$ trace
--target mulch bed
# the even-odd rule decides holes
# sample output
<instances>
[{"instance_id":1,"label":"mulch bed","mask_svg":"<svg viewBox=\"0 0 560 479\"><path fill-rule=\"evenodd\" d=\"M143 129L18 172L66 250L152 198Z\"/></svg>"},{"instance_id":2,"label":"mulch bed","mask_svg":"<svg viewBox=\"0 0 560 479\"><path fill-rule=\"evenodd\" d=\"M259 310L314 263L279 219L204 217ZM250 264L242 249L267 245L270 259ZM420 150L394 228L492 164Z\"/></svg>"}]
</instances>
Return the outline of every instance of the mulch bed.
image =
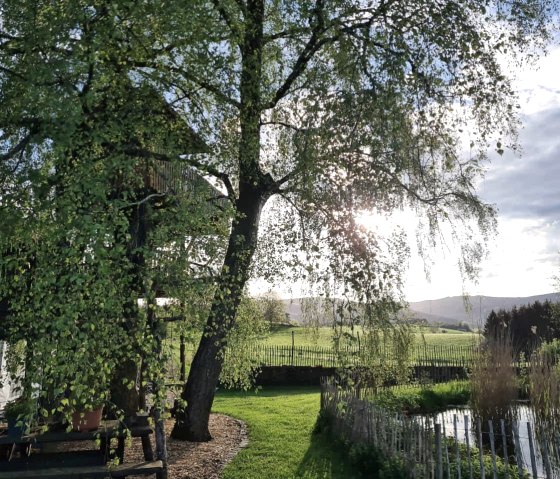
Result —
<instances>
[{"instance_id":1,"label":"mulch bed","mask_svg":"<svg viewBox=\"0 0 560 479\"><path fill-rule=\"evenodd\" d=\"M167 441L168 453L168 479L218 479L223 469L248 442L247 430L244 423L231 417L219 414L211 414L209 428L213 439L205 443L195 443L175 440L168 437ZM125 451L125 462L144 461L140 439L135 438L131 447L127 447ZM166 425L166 432L169 436L174 420L167 420ZM152 435L152 444L155 450L154 439Z\"/></svg>"}]
</instances>

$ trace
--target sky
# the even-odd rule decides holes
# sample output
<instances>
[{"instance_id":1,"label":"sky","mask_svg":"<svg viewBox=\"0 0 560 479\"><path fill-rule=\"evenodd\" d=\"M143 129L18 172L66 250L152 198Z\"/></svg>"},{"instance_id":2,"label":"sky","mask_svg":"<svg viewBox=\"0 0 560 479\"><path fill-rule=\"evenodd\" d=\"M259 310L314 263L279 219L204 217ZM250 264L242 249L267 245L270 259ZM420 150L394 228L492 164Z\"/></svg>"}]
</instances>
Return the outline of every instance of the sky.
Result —
<instances>
[{"instance_id":1,"label":"sky","mask_svg":"<svg viewBox=\"0 0 560 479\"><path fill-rule=\"evenodd\" d=\"M401 225L409 223L404 229L409 232L411 253L409 267L405 276L404 295L407 301L419 301L466 294L491 296L522 297L555 292L560 285L555 284L554 276L560 276L560 46L552 49L532 67L508 72L515 78L514 85L519 94L522 126L519 133L520 154L507 151L501 156L493 153L484 179L479 186L479 194L485 202L495 205L498 211L498 233L487 245L487 257L481 264L477 283L467 283L461 277L457 263L457 253L450 244L430 252L429 279L426 278L426 268L415 247L413 219L404 212L395 212L392 219L388 220L366 214L357 220L367 226L383 229L382 233L386 234L391 221ZM301 285L272 285L262 281L253 281L251 287L253 293L260 294L271 289L283 297L297 297L303 295Z\"/></svg>"},{"instance_id":2,"label":"sky","mask_svg":"<svg viewBox=\"0 0 560 479\"><path fill-rule=\"evenodd\" d=\"M494 155L479 189L479 193L483 200L496 206L498 210L498 234L488 245L488 255L481 265L478 284L463 284L453 254L443 249L434 252L429 282L425 276L423 264L413 250L404 290L407 300L415 301L460 295L464 292L472 295L503 296L529 296L557 291L553 277L560 274L560 47L555 47L547 56L540 59L535 67L515 72L517 77L515 83L520 99L522 127L519 138L522 149L520 156L507 151L502 156Z\"/></svg>"}]
</instances>

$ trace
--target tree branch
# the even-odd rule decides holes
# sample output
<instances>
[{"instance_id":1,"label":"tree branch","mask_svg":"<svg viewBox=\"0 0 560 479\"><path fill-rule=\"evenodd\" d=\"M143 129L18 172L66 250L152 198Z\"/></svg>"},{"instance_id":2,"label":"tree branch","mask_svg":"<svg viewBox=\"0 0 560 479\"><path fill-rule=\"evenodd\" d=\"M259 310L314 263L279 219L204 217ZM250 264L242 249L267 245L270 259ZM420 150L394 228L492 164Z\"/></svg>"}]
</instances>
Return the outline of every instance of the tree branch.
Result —
<instances>
[{"instance_id":1,"label":"tree branch","mask_svg":"<svg viewBox=\"0 0 560 479\"><path fill-rule=\"evenodd\" d=\"M218 170L210 165L206 165L199 161L191 158L177 157L175 158L182 162L194 167L220 180L224 185L228 193L228 196L231 202L234 202L236 198L235 190L228 175L225 173ZM152 158L157 160L170 162L174 159L168 155L151 151L146 149L135 147L125 148L125 153L133 156L137 156L143 158Z\"/></svg>"},{"instance_id":2,"label":"tree branch","mask_svg":"<svg viewBox=\"0 0 560 479\"><path fill-rule=\"evenodd\" d=\"M24 150L30 142L33 135L36 131L31 131L16 145L11 149L7 153L0 155L0 161L5 161L11 158L19 152Z\"/></svg>"},{"instance_id":3,"label":"tree branch","mask_svg":"<svg viewBox=\"0 0 560 479\"><path fill-rule=\"evenodd\" d=\"M238 26L234 22L230 15L226 10L220 0L211 0L214 6L232 33L236 38L239 46L242 38L242 33Z\"/></svg>"}]
</instances>

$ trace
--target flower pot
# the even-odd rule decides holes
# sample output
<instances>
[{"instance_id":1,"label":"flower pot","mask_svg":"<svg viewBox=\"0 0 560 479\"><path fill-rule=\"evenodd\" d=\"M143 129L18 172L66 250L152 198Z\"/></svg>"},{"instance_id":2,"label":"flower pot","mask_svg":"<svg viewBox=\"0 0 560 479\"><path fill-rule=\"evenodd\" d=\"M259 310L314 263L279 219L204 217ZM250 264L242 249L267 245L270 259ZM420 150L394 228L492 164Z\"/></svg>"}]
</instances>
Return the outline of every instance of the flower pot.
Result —
<instances>
[{"instance_id":1,"label":"flower pot","mask_svg":"<svg viewBox=\"0 0 560 479\"><path fill-rule=\"evenodd\" d=\"M20 437L28 434L29 430L29 424L28 419L24 418L18 421L17 417L7 417L8 428L7 430L8 436L13 437Z\"/></svg>"},{"instance_id":2,"label":"flower pot","mask_svg":"<svg viewBox=\"0 0 560 479\"><path fill-rule=\"evenodd\" d=\"M99 427L102 416L103 406L102 406L94 410L90 411L77 411L73 413L72 418L72 423L73 431L91 431L96 429Z\"/></svg>"}]
</instances>

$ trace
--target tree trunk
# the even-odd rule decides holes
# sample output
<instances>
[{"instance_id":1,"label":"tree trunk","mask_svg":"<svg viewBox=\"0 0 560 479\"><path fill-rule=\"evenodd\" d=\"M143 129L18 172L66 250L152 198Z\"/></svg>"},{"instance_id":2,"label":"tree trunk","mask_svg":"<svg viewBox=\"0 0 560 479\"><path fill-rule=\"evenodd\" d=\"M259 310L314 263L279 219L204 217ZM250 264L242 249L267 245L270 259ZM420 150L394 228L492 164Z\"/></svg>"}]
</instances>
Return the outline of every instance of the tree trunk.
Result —
<instances>
[{"instance_id":1,"label":"tree trunk","mask_svg":"<svg viewBox=\"0 0 560 479\"><path fill-rule=\"evenodd\" d=\"M242 66L239 89L240 95L240 108L239 115L241 135L239 146L239 194L235 204L235 216L224 261L209 316L199 346L192 363L188 379L181 396L187 404L186 409L178 412L172 434L173 438L194 441L206 441L211 439L208 426L210 412L223 361L222 353L226 345L227 335L234 323L235 317L249 274L253 255L257 245L257 237L261 210L276 186L271 176L262 173L259 163L261 143L260 139L262 62L264 9L264 0L247 0L244 35L241 46Z\"/></svg>"},{"instance_id":2,"label":"tree trunk","mask_svg":"<svg viewBox=\"0 0 560 479\"><path fill-rule=\"evenodd\" d=\"M172 432L172 438L193 441L207 441L211 439L208 427L209 416L223 361L222 352L226 345L227 334L234 324L235 317L249 273L252 257L257 244L257 234L261 211L267 197L261 192L254 192L238 202L238 218L233 227L221 274L205 329L190 369L188 380L184 387L181 397L187 404L186 409L177 412L175 425Z\"/></svg>"}]
</instances>

